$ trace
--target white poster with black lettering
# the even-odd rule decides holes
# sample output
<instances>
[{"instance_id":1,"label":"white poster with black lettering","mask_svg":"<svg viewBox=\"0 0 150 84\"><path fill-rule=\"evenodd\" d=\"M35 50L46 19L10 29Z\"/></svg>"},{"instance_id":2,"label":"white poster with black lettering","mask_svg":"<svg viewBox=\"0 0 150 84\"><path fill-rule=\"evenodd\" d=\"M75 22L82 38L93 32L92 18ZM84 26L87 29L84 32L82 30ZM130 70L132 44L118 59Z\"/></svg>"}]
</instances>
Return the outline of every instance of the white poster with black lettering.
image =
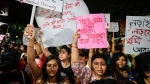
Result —
<instances>
[{"instance_id":1,"label":"white poster with black lettering","mask_svg":"<svg viewBox=\"0 0 150 84\"><path fill-rule=\"evenodd\" d=\"M48 9L54 10L59 12L63 12L62 11L63 0L22 0L23 2L29 4L37 6ZM21 0L16 0L19 1Z\"/></svg>"},{"instance_id":2,"label":"white poster with black lettering","mask_svg":"<svg viewBox=\"0 0 150 84\"><path fill-rule=\"evenodd\" d=\"M150 42L150 17L144 16L126 16L126 27L125 42L125 53L128 54L135 54L137 55L141 53L150 51L150 44L149 46Z\"/></svg>"},{"instance_id":3,"label":"white poster with black lettering","mask_svg":"<svg viewBox=\"0 0 150 84\"><path fill-rule=\"evenodd\" d=\"M76 18L77 16L81 16L89 14L89 11L86 5L83 0L64 0L63 6L63 10L62 14L61 12L56 12L55 10L51 10L38 7L36 11L36 15L35 15L38 26L40 27L42 32L43 32L42 39L44 46L45 47L59 46L69 44L71 44L73 39L73 36L76 30L77 30L76 25Z\"/></svg>"},{"instance_id":4,"label":"white poster with black lettering","mask_svg":"<svg viewBox=\"0 0 150 84\"><path fill-rule=\"evenodd\" d=\"M118 22L110 22L110 29L107 30L110 32L118 32L119 30Z\"/></svg>"}]
</instances>

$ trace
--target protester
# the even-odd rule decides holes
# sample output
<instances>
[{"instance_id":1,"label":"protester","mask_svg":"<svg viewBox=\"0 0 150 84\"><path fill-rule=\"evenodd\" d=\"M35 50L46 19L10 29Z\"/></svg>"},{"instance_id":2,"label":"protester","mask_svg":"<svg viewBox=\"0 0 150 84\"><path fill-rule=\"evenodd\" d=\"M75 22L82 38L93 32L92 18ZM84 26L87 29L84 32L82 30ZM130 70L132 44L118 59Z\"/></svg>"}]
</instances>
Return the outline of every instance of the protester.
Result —
<instances>
[{"instance_id":1,"label":"protester","mask_svg":"<svg viewBox=\"0 0 150 84\"><path fill-rule=\"evenodd\" d=\"M0 65L0 84L10 84L14 83L23 84L31 84L30 79L29 81L29 77L25 71L17 69L19 63L20 57L20 53L16 50L8 48L2 53L1 57L1 61L2 61Z\"/></svg>"},{"instance_id":2,"label":"protester","mask_svg":"<svg viewBox=\"0 0 150 84\"><path fill-rule=\"evenodd\" d=\"M74 36L74 38L71 51L71 63L72 69L77 77L80 79L82 84L88 84L88 83L96 80L107 79L107 76L106 78L105 74L107 67L107 60L104 55L100 54L95 54L92 56L91 63L91 69L82 65L79 61L79 53L77 45L77 39L78 39L80 35L79 35L78 31L77 31Z\"/></svg>"},{"instance_id":3,"label":"protester","mask_svg":"<svg viewBox=\"0 0 150 84\"><path fill-rule=\"evenodd\" d=\"M150 84L150 52L144 52L146 53L142 53L138 55L135 57L136 67L138 71L138 75L132 80L131 79L131 83L130 81L125 84Z\"/></svg>"},{"instance_id":4,"label":"protester","mask_svg":"<svg viewBox=\"0 0 150 84\"><path fill-rule=\"evenodd\" d=\"M27 55L27 60L33 74L34 79L35 79L37 84L50 83L63 83L70 84L67 78L61 74L60 67L60 63L58 58L57 55L51 55L47 57L43 64L42 70L40 67L39 68L36 62L35 61L35 56L36 58L35 53L34 46L35 38L34 40L35 36L34 27L31 25L27 25L27 28L25 32L25 35L28 39ZM29 35L30 37L30 38L28 37Z\"/></svg>"},{"instance_id":5,"label":"protester","mask_svg":"<svg viewBox=\"0 0 150 84\"><path fill-rule=\"evenodd\" d=\"M123 76L124 68L126 67L127 59L126 55L120 52L115 52L117 53L114 53L112 61L113 68L108 70L110 70L108 73L108 75L110 75L114 77L120 84L122 84L126 82L127 82L128 79Z\"/></svg>"}]
</instances>

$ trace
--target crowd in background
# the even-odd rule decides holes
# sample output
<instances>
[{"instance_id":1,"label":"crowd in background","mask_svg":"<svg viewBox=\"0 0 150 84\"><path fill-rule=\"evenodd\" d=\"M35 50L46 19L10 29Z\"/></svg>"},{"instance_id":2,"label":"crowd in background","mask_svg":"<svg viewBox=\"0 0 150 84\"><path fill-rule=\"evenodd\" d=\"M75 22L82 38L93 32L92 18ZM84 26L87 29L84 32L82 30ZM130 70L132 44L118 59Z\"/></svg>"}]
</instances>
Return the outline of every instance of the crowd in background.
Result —
<instances>
[{"instance_id":1,"label":"crowd in background","mask_svg":"<svg viewBox=\"0 0 150 84\"><path fill-rule=\"evenodd\" d=\"M41 37L37 40L35 38L34 27L30 25L27 25L27 28L25 32L25 36L31 35L31 36L28 40L28 45L18 44L13 43L5 44L1 44L0 49L1 53L0 54L0 84L150 84L150 52L147 52L136 55L125 54L124 51L124 40L118 39L120 40L115 40L113 36L111 42L110 40L109 44L108 48L84 49L78 49L77 39L81 36L80 35L77 31L74 35L72 44L60 46L58 49L58 47L54 47L44 48L43 43ZM40 37L42 33L39 29L38 33Z\"/></svg>"}]
</instances>

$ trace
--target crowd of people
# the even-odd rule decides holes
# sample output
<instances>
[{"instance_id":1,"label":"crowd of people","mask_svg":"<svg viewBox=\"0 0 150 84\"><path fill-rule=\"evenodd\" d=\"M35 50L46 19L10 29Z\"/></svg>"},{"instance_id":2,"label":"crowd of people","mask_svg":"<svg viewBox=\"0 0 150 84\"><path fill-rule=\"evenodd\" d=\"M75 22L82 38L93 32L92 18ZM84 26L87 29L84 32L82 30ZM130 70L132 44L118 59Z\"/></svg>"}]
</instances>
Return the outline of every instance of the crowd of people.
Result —
<instances>
[{"instance_id":1,"label":"crowd of people","mask_svg":"<svg viewBox=\"0 0 150 84\"><path fill-rule=\"evenodd\" d=\"M96 49L98 48L84 49L78 49L78 39L80 35L77 30L74 35L72 44L66 45L61 46L59 49L55 47L50 47L46 48L45 49L42 41L41 36L44 32L41 32L39 27L38 34L40 38L36 41L35 36L34 26L32 25L27 25L27 29L24 33L28 40L28 44L26 45L20 44L16 45L10 44L1 44L0 63L0 84L150 84L150 52L148 52L142 53L136 56L133 56L129 54L124 53L124 41L122 40L118 40L116 41L112 35L112 41L109 42L109 44L108 48L102 48Z\"/></svg>"}]
</instances>

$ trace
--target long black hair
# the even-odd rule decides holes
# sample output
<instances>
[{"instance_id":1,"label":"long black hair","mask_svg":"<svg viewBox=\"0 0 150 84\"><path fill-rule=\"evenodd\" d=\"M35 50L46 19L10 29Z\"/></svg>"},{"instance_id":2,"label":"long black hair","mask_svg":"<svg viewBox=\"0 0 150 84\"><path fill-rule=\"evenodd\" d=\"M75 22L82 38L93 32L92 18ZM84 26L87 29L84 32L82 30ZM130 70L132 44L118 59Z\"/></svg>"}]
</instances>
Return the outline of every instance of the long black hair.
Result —
<instances>
[{"instance_id":1,"label":"long black hair","mask_svg":"<svg viewBox=\"0 0 150 84\"><path fill-rule=\"evenodd\" d=\"M127 65L127 58L125 54L120 52L117 52L113 54L112 63L114 67L116 66L116 62L117 62L119 58L123 56L125 58L126 62Z\"/></svg>"},{"instance_id":2,"label":"long black hair","mask_svg":"<svg viewBox=\"0 0 150 84\"><path fill-rule=\"evenodd\" d=\"M4 72L5 71L10 71L16 69L17 65L18 66L20 58L20 53L16 50L8 48L8 49L5 50L1 55L1 59L0 70Z\"/></svg>"},{"instance_id":3,"label":"long black hair","mask_svg":"<svg viewBox=\"0 0 150 84\"><path fill-rule=\"evenodd\" d=\"M136 67L138 71L140 77L146 77L146 74L145 76L144 72L148 72L149 74L150 70L150 52L144 52L146 53L142 53L138 55L134 58L136 63Z\"/></svg>"},{"instance_id":4,"label":"long black hair","mask_svg":"<svg viewBox=\"0 0 150 84\"><path fill-rule=\"evenodd\" d=\"M46 71L46 67L48 62L52 60L56 60L58 63L58 70L56 74L56 80L58 84L61 80L59 79L61 79L61 75L60 64L60 60L58 59L58 55L56 54L53 55L49 55L51 56L47 57L43 64L42 70L43 76L42 80L45 82L47 81L49 76Z\"/></svg>"},{"instance_id":5,"label":"long black hair","mask_svg":"<svg viewBox=\"0 0 150 84\"><path fill-rule=\"evenodd\" d=\"M106 63L106 67L107 67L107 59L105 55L97 53L92 56L91 63L93 63L93 62L96 58L101 58L105 60ZM92 65L92 64L91 64ZM93 67L93 66L92 67ZM92 69L93 69L93 68Z\"/></svg>"}]
</instances>

